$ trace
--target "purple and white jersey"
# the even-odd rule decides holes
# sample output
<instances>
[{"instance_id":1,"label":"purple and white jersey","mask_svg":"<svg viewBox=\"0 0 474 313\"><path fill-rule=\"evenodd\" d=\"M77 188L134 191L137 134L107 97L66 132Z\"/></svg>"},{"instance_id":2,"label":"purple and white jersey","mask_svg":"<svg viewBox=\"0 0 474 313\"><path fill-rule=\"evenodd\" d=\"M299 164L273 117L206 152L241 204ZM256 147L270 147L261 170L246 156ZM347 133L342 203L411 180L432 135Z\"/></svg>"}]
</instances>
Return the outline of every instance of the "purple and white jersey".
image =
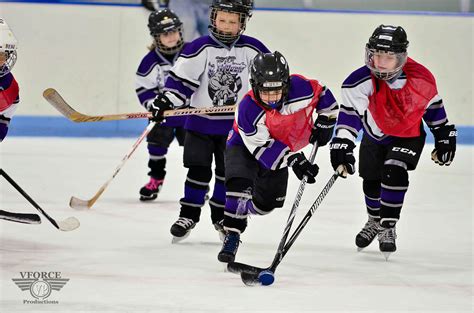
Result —
<instances>
[{"instance_id":1,"label":"purple and white jersey","mask_svg":"<svg viewBox=\"0 0 474 313\"><path fill-rule=\"evenodd\" d=\"M265 123L266 119L265 110L260 106L247 94L239 104L235 116L235 121L239 131L231 131L227 144L228 148L237 145L245 146L248 150L258 161L262 166L268 169L276 170L287 166L287 158L293 154L288 146L284 143L271 137L269 130ZM313 89L309 80L304 79L304 77L291 75L290 78L290 86L287 100L279 111L283 115L287 115L295 113L307 107L315 95ZM323 89L320 95L315 111L316 113L328 116L337 114L338 106L337 102L331 91L322 84Z\"/></svg>"},{"instance_id":2,"label":"purple and white jersey","mask_svg":"<svg viewBox=\"0 0 474 313\"><path fill-rule=\"evenodd\" d=\"M355 141L361 128L371 139L383 144L391 142L394 137L384 134L381 129L377 126L371 113L368 108L369 104L369 98L374 92L370 69L364 65L349 75L343 83L342 88L342 102L336 126L336 137L349 139ZM428 102L423 119L430 128L440 126L447 123L447 117L441 97L436 95ZM407 78L404 72L393 81L387 81L387 85L394 90L400 89L405 85Z\"/></svg>"},{"instance_id":3,"label":"purple and white jersey","mask_svg":"<svg viewBox=\"0 0 474 313\"><path fill-rule=\"evenodd\" d=\"M136 93L141 105L146 109L148 109L150 102L153 102L159 91L163 89L170 70L178 57L179 53L178 53L172 58L167 58L155 48L155 49L147 53L141 62L136 73ZM184 125L185 117L168 117L165 122L160 125L175 127Z\"/></svg>"},{"instance_id":4,"label":"purple and white jersey","mask_svg":"<svg viewBox=\"0 0 474 313\"><path fill-rule=\"evenodd\" d=\"M171 70L164 89L168 97L176 107L190 106L194 108L203 108L217 106L233 105L239 102L249 89L249 69L251 61L260 52L268 53L269 51L261 42L254 38L243 35L231 46L226 46L211 35L198 38L185 47ZM224 114L196 115L189 115L185 125L185 129L205 134L226 135L232 127L234 116L233 112Z\"/></svg>"}]
</instances>

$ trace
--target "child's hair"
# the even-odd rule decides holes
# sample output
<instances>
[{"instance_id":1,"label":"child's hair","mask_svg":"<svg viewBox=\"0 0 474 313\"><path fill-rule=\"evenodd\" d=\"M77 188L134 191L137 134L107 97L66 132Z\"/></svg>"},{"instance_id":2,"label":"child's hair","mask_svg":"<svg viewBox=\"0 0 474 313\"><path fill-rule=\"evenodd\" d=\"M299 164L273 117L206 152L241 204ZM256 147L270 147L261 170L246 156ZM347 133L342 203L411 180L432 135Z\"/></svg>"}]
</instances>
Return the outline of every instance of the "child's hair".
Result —
<instances>
[{"instance_id":1,"label":"child's hair","mask_svg":"<svg viewBox=\"0 0 474 313\"><path fill-rule=\"evenodd\" d=\"M156 42L155 44L155 40L153 40L153 42L147 47L149 51L154 51L157 47Z\"/></svg>"}]
</instances>

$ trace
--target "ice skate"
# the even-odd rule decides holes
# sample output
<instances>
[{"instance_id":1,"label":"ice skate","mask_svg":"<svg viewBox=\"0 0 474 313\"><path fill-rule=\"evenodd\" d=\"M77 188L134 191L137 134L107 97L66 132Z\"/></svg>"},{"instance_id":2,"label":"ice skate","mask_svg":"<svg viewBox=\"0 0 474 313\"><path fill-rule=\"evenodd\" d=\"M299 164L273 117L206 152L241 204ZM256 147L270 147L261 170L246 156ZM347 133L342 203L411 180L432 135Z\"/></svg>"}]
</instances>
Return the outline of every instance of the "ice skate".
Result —
<instances>
[{"instance_id":1,"label":"ice skate","mask_svg":"<svg viewBox=\"0 0 474 313\"><path fill-rule=\"evenodd\" d=\"M171 234L173 235L172 244L177 243L183 240L189 236L191 230L195 227L196 223L191 219L183 217L180 217L172 226L170 230Z\"/></svg>"},{"instance_id":2,"label":"ice skate","mask_svg":"<svg viewBox=\"0 0 474 313\"><path fill-rule=\"evenodd\" d=\"M379 245L379 250L381 251L387 261L392 252L393 254L396 250L396 243L395 241L397 237L396 234L395 227L387 228L380 227L380 230L378 235Z\"/></svg>"},{"instance_id":3,"label":"ice skate","mask_svg":"<svg viewBox=\"0 0 474 313\"><path fill-rule=\"evenodd\" d=\"M161 188L163 184L163 180L159 180L155 179L152 177L150 177L150 181L143 187L140 190L140 201L151 201L156 199Z\"/></svg>"},{"instance_id":4,"label":"ice skate","mask_svg":"<svg viewBox=\"0 0 474 313\"><path fill-rule=\"evenodd\" d=\"M360 251L371 243L377 235L379 231L379 222L374 219L373 217L369 217L369 218L362 230L356 235L355 241L357 248L358 246L358 251Z\"/></svg>"},{"instance_id":5,"label":"ice skate","mask_svg":"<svg viewBox=\"0 0 474 313\"><path fill-rule=\"evenodd\" d=\"M218 259L220 262L227 263L233 262L235 260L235 256L237 252L240 242L240 234L237 232L232 231L228 231L226 234L223 244L223 246L221 250L218 255Z\"/></svg>"}]
</instances>

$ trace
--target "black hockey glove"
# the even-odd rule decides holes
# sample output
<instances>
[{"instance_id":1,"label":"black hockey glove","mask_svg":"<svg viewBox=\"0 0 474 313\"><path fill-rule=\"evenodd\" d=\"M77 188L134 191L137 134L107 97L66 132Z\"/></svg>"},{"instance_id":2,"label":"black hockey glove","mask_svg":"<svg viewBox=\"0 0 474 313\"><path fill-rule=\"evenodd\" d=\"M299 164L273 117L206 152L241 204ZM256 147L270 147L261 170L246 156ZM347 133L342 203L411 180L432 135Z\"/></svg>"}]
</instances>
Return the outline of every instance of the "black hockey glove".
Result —
<instances>
[{"instance_id":1,"label":"black hockey glove","mask_svg":"<svg viewBox=\"0 0 474 313\"><path fill-rule=\"evenodd\" d=\"M159 123L163 122L164 118L163 113L164 115L164 111L173 109L173 103L169 100L167 96L162 93L159 93L152 103L149 105L148 109L153 115L152 119L151 120Z\"/></svg>"},{"instance_id":2,"label":"black hockey glove","mask_svg":"<svg viewBox=\"0 0 474 313\"><path fill-rule=\"evenodd\" d=\"M334 127L336 122L336 118L323 115L318 115L313 127L309 141L312 144L316 143L320 146L325 146L329 142L332 137Z\"/></svg>"},{"instance_id":3,"label":"black hockey glove","mask_svg":"<svg viewBox=\"0 0 474 313\"><path fill-rule=\"evenodd\" d=\"M301 153L294 154L288 157L288 166L292 167L295 174L299 180L302 180L304 176L307 176L307 183L311 184L315 183L315 178L319 171L319 167L315 164L311 164L306 158L303 153L299 152Z\"/></svg>"},{"instance_id":4,"label":"black hockey glove","mask_svg":"<svg viewBox=\"0 0 474 313\"><path fill-rule=\"evenodd\" d=\"M346 178L348 173L351 175L355 173L355 158L353 152L355 145L351 140L344 138L339 138L335 137L332 141L329 147L330 149L330 153L331 163L334 170L338 170L341 165L345 168L339 169L341 177Z\"/></svg>"},{"instance_id":5,"label":"black hockey glove","mask_svg":"<svg viewBox=\"0 0 474 313\"><path fill-rule=\"evenodd\" d=\"M456 143L457 131L454 125L445 125L437 128L431 129L431 131L434 135L435 147L431 154L431 157L433 161L441 166L444 165L449 166L452 162L454 158L456 149Z\"/></svg>"}]
</instances>

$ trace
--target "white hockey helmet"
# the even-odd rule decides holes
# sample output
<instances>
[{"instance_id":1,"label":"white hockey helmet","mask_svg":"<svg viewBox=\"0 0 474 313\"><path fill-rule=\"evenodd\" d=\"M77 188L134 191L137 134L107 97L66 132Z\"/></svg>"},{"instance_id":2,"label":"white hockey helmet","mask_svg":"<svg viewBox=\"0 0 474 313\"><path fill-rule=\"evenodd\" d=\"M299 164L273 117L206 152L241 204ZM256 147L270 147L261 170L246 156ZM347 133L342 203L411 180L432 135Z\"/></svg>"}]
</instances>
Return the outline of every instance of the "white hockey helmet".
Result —
<instances>
[{"instance_id":1,"label":"white hockey helmet","mask_svg":"<svg viewBox=\"0 0 474 313\"><path fill-rule=\"evenodd\" d=\"M18 44L17 40L12 32L10 28L3 18L0 17L0 77L1 77L9 73L13 67L17 59L17 48Z\"/></svg>"}]
</instances>

